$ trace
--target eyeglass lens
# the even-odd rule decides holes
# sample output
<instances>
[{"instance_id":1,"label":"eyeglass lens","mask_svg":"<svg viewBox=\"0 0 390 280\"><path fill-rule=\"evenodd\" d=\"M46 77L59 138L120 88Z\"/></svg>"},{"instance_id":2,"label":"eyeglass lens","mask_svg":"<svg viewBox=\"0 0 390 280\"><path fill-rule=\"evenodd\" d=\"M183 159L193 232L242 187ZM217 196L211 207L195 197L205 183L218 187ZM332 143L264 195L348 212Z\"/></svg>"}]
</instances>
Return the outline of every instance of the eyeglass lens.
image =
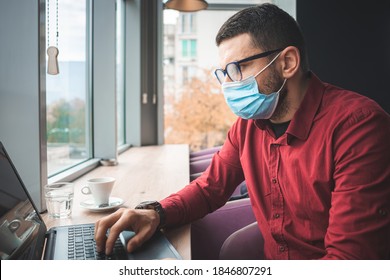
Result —
<instances>
[{"instance_id":1,"label":"eyeglass lens","mask_svg":"<svg viewBox=\"0 0 390 280\"><path fill-rule=\"evenodd\" d=\"M231 63L227 65L226 70L227 73L229 77L232 81L240 81L242 77L241 76L241 72L239 67L237 63Z\"/></svg>"},{"instance_id":2,"label":"eyeglass lens","mask_svg":"<svg viewBox=\"0 0 390 280\"><path fill-rule=\"evenodd\" d=\"M231 63L226 66L226 72L222 70L223 69L217 69L215 72L216 75L218 80L221 84L225 81L226 77L225 76L226 74L224 73L227 73L228 77L233 81L239 81L242 79L242 75L238 65L235 63Z\"/></svg>"},{"instance_id":3,"label":"eyeglass lens","mask_svg":"<svg viewBox=\"0 0 390 280\"><path fill-rule=\"evenodd\" d=\"M221 69L217 69L216 71L215 69L215 74L218 80L221 84L224 82L225 78L225 74L223 70Z\"/></svg>"}]
</instances>

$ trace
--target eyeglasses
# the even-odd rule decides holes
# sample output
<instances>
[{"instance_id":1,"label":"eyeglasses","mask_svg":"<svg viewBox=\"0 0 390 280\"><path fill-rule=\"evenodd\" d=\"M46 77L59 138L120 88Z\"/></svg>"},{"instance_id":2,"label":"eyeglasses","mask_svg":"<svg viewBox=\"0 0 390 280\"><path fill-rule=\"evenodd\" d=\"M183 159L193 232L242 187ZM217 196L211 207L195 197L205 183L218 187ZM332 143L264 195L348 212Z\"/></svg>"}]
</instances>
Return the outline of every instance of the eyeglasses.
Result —
<instances>
[{"instance_id":1,"label":"eyeglasses","mask_svg":"<svg viewBox=\"0 0 390 280\"><path fill-rule=\"evenodd\" d=\"M213 72L221 85L225 80L225 77L227 74L231 81L241 81L242 79L242 73L240 68L240 64L246 62L257 59L269 56L270 55L283 50L284 49L275 49L277 50L268 51L255 55L249 57L238 61L228 63L225 69L217 69Z\"/></svg>"}]
</instances>

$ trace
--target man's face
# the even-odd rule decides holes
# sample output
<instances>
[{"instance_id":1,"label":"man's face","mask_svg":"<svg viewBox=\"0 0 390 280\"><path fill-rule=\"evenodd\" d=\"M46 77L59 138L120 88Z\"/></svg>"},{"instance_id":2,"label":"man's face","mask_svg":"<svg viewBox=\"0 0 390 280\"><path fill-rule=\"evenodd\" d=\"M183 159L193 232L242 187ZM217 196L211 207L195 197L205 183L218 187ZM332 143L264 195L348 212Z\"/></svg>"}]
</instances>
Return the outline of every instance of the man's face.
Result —
<instances>
[{"instance_id":1,"label":"man's face","mask_svg":"<svg viewBox=\"0 0 390 280\"><path fill-rule=\"evenodd\" d=\"M238 61L246 58L270 50L263 50L253 45L250 35L245 33L223 41L219 46L219 52L220 68L225 69L227 64L234 61ZM259 91L265 94L269 94L279 89L283 82L283 78L276 72L278 60L277 58L271 65L260 74L256 78L259 89ZM274 56L271 56L267 58L266 57L249 61L244 63L240 63L240 67L242 74L242 79L244 79L251 75L256 75L259 71L265 67ZM225 82L232 82L227 75Z\"/></svg>"},{"instance_id":2,"label":"man's face","mask_svg":"<svg viewBox=\"0 0 390 280\"><path fill-rule=\"evenodd\" d=\"M219 46L219 59L221 68L225 69L227 64L234 61L238 61L243 59L269 50L263 50L253 45L250 35L245 33L223 41ZM256 76L259 92L266 94L269 94L278 90L279 90L283 83L284 79L282 75L278 69L280 69L280 57L279 57L261 73ZM242 73L242 79L244 79L251 75L255 75L269 63L274 56L269 56L271 57L257 59L240 64L240 68ZM272 118L278 118L284 115L288 109L289 105L287 99L287 87L285 86L281 91L277 109L276 109ZM232 82L226 74L226 82Z\"/></svg>"}]
</instances>

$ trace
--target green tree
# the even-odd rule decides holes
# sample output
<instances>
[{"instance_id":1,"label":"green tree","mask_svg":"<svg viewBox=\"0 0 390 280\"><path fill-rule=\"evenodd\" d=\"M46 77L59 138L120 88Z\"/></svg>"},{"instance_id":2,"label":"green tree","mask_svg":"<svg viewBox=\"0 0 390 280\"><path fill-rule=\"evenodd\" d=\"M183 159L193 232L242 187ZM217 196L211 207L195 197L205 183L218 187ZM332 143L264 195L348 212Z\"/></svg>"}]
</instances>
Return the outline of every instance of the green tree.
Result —
<instances>
[{"instance_id":1,"label":"green tree","mask_svg":"<svg viewBox=\"0 0 390 280\"><path fill-rule=\"evenodd\" d=\"M76 98L68 102L64 99L61 99L49 105L47 111L47 141L50 143L68 143L85 144L85 127L86 123L85 118L85 102L80 99Z\"/></svg>"}]
</instances>

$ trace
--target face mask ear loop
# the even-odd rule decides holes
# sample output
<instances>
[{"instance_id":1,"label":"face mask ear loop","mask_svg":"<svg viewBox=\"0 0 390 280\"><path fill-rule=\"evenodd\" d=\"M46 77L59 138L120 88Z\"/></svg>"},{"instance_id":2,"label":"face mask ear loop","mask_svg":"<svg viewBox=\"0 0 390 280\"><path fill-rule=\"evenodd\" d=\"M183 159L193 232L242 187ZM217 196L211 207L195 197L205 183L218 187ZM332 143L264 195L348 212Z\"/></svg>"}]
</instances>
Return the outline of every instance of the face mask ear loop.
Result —
<instances>
[{"instance_id":1,"label":"face mask ear loop","mask_svg":"<svg viewBox=\"0 0 390 280\"><path fill-rule=\"evenodd\" d=\"M269 67L280 55L281 53L280 51L268 64L255 75L254 76L255 78L261 73Z\"/></svg>"},{"instance_id":2,"label":"face mask ear loop","mask_svg":"<svg viewBox=\"0 0 390 280\"><path fill-rule=\"evenodd\" d=\"M284 81L281 87L277 92L279 93L283 88L287 80L288 79L284 79Z\"/></svg>"}]
</instances>

